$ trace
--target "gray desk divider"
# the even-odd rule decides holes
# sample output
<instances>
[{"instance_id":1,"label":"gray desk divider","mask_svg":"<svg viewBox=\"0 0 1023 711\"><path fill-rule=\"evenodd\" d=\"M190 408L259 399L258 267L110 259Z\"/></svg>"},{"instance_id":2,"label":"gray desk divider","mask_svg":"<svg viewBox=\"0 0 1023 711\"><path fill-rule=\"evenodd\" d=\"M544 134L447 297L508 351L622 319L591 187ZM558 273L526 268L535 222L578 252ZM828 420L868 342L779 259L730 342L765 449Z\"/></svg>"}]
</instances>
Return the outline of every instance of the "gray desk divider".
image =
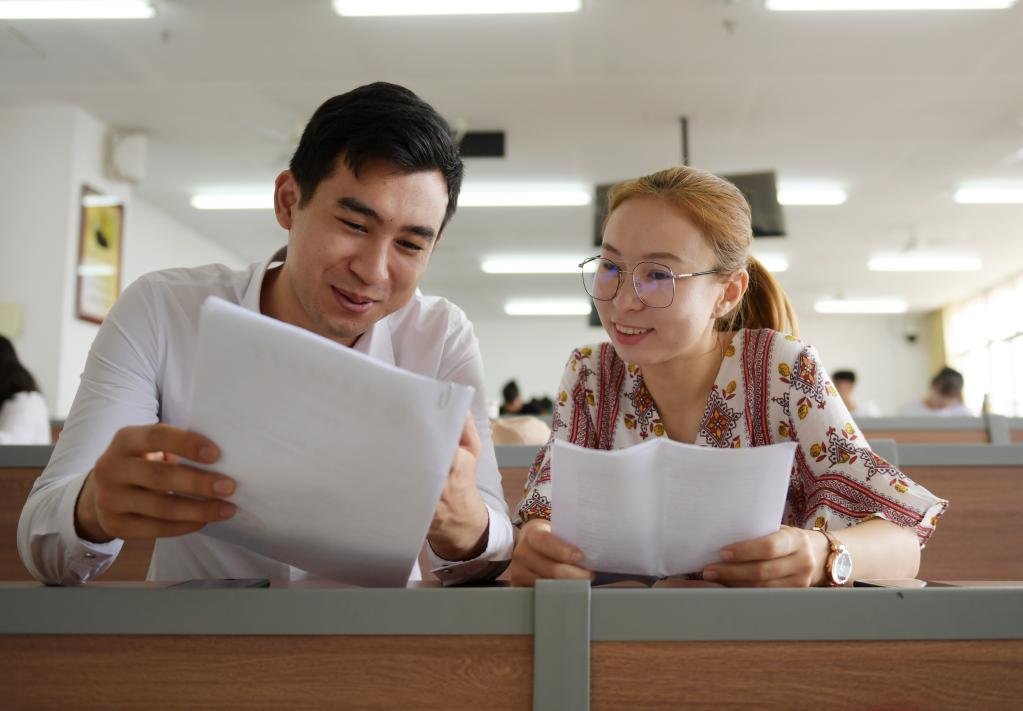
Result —
<instances>
[{"instance_id":1,"label":"gray desk divider","mask_svg":"<svg viewBox=\"0 0 1023 711\"><path fill-rule=\"evenodd\" d=\"M521 467L528 468L533 464L539 450L539 447L535 445L501 445L495 447L498 466L504 468L517 468Z\"/></svg>"},{"instance_id":2,"label":"gray desk divider","mask_svg":"<svg viewBox=\"0 0 1023 711\"><path fill-rule=\"evenodd\" d=\"M534 627L533 592L527 589L503 587L419 588L333 588L212 590L126 587L52 587L0 583L0 634L106 634L129 635L201 634L226 635L445 635L457 634L530 635Z\"/></svg>"},{"instance_id":3,"label":"gray desk divider","mask_svg":"<svg viewBox=\"0 0 1023 711\"><path fill-rule=\"evenodd\" d=\"M2 445L0 449L0 467L21 468L41 468L47 465L53 450L53 445Z\"/></svg>"},{"instance_id":4,"label":"gray desk divider","mask_svg":"<svg viewBox=\"0 0 1023 711\"><path fill-rule=\"evenodd\" d=\"M1023 444L1006 445L988 444L922 444L900 443L898 447L899 467L916 466L961 467L990 466L990 467L1023 466Z\"/></svg>"},{"instance_id":5,"label":"gray desk divider","mask_svg":"<svg viewBox=\"0 0 1023 711\"><path fill-rule=\"evenodd\" d=\"M988 414L984 416L988 433L989 441L991 444L1004 445L1011 444L1010 423L1008 418L1000 415Z\"/></svg>"},{"instance_id":6,"label":"gray desk divider","mask_svg":"<svg viewBox=\"0 0 1023 711\"><path fill-rule=\"evenodd\" d=\"M539 580L535 586L534 620L533 708L541 710L584 709L589 708L590 582L585 580Z\"/></svg>"},{"instance_id":7,"label":"gray desk divider","mask_svg":"<svg viewBox=\"0 0 1023 711\"><path fill-rule=\"evenodd\" d=\"M881 438L869 440L869 444L872 450L892 465L898 468L899 464L898 447L895 439L888 439Z\"/></svg>"},{"instance_id":8,"label":"gray desk divider","mask_svg":"<svg viewBox=\"0 0 1023 711\"><path fill-rule=\"evenodd\" d=\"M834 640L1023 639L1023 587L989 588L948 588L926 589L849 588L835 589L824 588L779 590L761 589L595 589L592 594L591 636L593 641Z\"/></svg>"},{"instance_id":9,"label":"gray desk divider","mask_svg":"<svg viewBox=\"0 0 1023 711\"><path fill-rule=\"evenodd\" d=\"M931 444L897 443L892 450L885 442L891 440L875 440L880 455L899 466L1010 466L1023 464L1023 444L975 444L971 443ZM49 460L53 447L49 445L31 446L7 445L0 447L0 467L44 467ZM532 465L539 448L531 445L510 445L495 447L499 467L528 467ZM894 460L888 456L894 452Z\"/></svg>"}]
</instances>

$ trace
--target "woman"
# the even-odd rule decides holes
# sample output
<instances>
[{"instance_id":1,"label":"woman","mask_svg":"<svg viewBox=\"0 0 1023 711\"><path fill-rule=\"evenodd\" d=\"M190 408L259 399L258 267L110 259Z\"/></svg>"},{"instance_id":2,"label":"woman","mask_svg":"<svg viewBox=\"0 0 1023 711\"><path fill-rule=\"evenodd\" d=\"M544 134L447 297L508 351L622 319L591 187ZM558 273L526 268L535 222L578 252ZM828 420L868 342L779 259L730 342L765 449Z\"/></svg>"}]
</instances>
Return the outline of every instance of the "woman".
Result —
<instances>
[{"instance_id":1,"label":"woman","mask_svg":"<svg viewBox=\"0 0 1023 711\"><path fill-rule=\"evenodd\" d=\"M555 437L592 449L620 449L656 436L712 447L751 447L792 440L798 443L782 525L776 534L723 547L718 561L699 571L704 579L734 586L809 586L845 583L851 556L852 574L859 578L914 577L919 567L919 551L948 505L872 452L825 374L815 351L795 338L796 322L789 302L771 275L749 253L752 236L749 207L741 193L729 182L701 170L677 167L618 185L611 191L600 256L583 263L584 284L612 341L574 350L565 370L552 419L552 438L534 462L518 512L521 532L510 571L513 584L530 585L538 578L591 578L591 572L580 566L582 551L551 534L550 449Z\"/></svg>"},{"instance_id":2,"label":"woman","mask_svg":"<svg viewBox=\"0 0 1023 711\"><path fill-rule=\"evenodd\" d=\"M37 387L34 378L20 362L10 341L5 336L0 336L0 445L19 444L51 444L51 437L47 406Z\"/></svg>"}]
</instances>

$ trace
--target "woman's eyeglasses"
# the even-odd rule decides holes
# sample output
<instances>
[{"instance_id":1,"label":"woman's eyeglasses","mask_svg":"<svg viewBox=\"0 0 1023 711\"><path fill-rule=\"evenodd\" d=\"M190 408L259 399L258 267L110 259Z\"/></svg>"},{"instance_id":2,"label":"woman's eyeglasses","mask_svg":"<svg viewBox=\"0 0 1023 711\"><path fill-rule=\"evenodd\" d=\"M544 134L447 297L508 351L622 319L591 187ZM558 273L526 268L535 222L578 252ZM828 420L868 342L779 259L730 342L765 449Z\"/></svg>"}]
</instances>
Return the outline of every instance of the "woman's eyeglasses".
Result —
<instances>
[{"instance_id":1,"label":"woman's eyeglasses","mask_svg":"<svg viewBox=\"0 0 1023 711\"><path fill-rule=\"evenodd\" d=\"M676 274L667 266L654 262L638 262L632 270L628 270L613 261L600 256L594 256L579 264L586 293L595 300L606 301L613 300L618 293L625 274L631 271L633 286L640 301L647 306L655 308L666 308L673 303L675 292L675 281L682 279L703 275L720 273L718 269L690 273Z\"/></svg>"}]
</instances>

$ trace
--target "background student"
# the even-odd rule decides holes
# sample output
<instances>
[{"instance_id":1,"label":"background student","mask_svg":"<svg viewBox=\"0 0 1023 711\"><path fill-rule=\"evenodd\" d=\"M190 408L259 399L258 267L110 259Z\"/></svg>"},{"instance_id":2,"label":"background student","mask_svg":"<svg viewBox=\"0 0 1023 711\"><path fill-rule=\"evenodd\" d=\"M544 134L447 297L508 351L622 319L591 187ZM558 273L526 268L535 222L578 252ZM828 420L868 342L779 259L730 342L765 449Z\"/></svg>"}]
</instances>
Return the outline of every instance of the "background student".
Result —
<instances>
[{"instance_id":1,"label":"background student","mask_svg":"<svg viewBox=\"0 0 1023 711\"><path fill-rule=\"evenodd\" d=\"M0 445L46 445L51 443L51 432L46 402L39 391L34 378L28 370L20 361L10 340L0 335Z\"/></svg>"}]
</instances>

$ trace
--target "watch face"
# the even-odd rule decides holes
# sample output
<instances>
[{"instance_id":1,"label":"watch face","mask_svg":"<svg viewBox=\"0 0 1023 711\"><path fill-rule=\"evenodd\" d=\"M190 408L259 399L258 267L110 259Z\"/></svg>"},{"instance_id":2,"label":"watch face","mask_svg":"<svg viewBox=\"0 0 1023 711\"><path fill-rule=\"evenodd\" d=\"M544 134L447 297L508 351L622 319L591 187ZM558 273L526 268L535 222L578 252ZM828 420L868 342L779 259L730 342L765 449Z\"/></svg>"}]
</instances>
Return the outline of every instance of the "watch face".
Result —
<instances>
[{"instance_id":1,"label":"watch face","mask_svg":"<svg viewBox=\"0 0 1023 711\"><path fill-rule=\"evenodd\" d=\"M852 574L852 555L846 550L842 550L837 556L832 567L832 575L834 582L841 585L847 582L850 578Z\"/></svg>"}]
</instances>

